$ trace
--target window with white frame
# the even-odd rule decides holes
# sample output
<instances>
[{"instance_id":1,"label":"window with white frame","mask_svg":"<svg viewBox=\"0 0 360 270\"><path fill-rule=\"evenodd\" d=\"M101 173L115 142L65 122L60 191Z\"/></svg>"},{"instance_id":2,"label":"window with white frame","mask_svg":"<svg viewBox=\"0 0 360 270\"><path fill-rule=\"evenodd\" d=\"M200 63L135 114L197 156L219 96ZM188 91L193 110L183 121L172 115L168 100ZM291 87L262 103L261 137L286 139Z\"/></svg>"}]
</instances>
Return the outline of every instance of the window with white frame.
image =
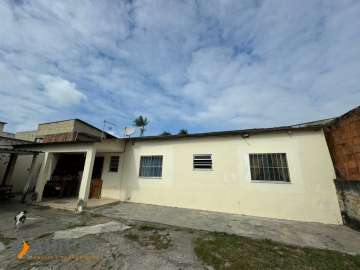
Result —
<instances>
[{"instance_id":1,"label":"window with white frame","mask_svg":"<svg viewBox=\"0 0 360 270\"><path fill-rule=\"evenodd\" d=\"M212 155L210 154L194 154L193 157L193 169L212 169Z\"/></svg>"},{"instance_id":2,"label":"window with white frame","mask_svg":"<svg viewBox=\"0 0 360 270\"><path fill-rule=\"evenodd\" d=\"M118 156L111 156L109 166L109 171L112 172L118 172L119 160L120 157Z\"/></svg>"},{"instance_id":3,"label":"window with white frame","mask_svg":"<svg viewBox=\"0 0 360 270\"><path fill-rule=\"evenodd\" d=\"M288 182L290 182L289 172L286 154L284 153L258 153L254 154L249 154L251 175L251 180L260 181Z\"/></svg>"},{"instance_id":4,"label":"window with white frame","mask_svg":"<svg viewBox=\"0 0 360 270\"><path fill-rule=\"evenodd\" d=\"M142 177L162 177L162 173L163 157L162 155L153 155L151 156L141 156L140 161L139 176Z\"/></svg>"}]
</instances>

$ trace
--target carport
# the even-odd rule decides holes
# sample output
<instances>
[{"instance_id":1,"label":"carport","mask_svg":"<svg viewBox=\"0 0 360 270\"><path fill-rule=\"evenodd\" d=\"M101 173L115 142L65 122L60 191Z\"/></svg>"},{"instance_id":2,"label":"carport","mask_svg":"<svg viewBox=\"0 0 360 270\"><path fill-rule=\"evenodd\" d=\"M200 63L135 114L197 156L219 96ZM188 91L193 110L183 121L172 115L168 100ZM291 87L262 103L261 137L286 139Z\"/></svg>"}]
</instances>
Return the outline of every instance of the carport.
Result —
<instances>
[{"instance_id":1,"label":"carport","mask_svg":"<svg viewBox=\"0 0 360 270\"><path fill-rule=\"evenodd\" d=\"M0 188L0 198L7 198L12 197L12 186L7 184L11 178L14 172L15 166L17 160L19 155L32 155L32 159L30 168L23 191L22 199L23 201L27 193L34 185L34 181L36 177L35 166L36 160L38 156L41 151L37 150L24 149L20 149L14 148L14 145L7 145L9 146L4 146L0 148L0 154L6 154L10 155L8 163L7 163L5 171L1 181Z\"/></svg>"},{"instance_id":2,"label":"carport","mask_svg":"<svg viewBox=\"0 0 360 270\"><path fill-rule=\"evenodd\" d=\"M104 141L90 142L59 142L36 144L19 145L15 146L18 150L25 151L32 151L43 152L44 154L39 174L36 180L35 191L37 195L37 202L42 201L45 184L50 180L60 156L66 154L70 155L81 154L85 156L85 159L81 176L77 199L77 203L81 202L85 207L88 201L94 165L97 153L100 157L102 153L114 153L119 154L124 152L124 146L125 144L123 140L113 139L102 140Z\"/></svg>"}]
</instances>

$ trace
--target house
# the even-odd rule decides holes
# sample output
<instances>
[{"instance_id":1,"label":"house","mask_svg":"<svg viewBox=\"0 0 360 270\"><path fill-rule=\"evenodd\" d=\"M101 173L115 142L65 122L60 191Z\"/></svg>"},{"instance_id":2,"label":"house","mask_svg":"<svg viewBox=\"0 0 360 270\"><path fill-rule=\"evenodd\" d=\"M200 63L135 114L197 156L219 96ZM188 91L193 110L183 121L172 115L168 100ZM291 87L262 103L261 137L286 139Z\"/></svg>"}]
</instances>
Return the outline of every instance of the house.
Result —
<instances>
[{"instance_id":1,"label":"house","mask_svg":"<svg viewBox=\"0 0 360 270\"><path fill-rule=\"evenodd\" d=\"M5 122L0 122L0 174L1 184L4 185L11 183L13 193L20 193L24 191L26 181L29 176L29 171L33 165L35 173L39 171L41 163L42 154L38 152L18 151L14 150L12 146L19 144L27 144L30 142L44 143L55 142L70 142L74 141L78 142L85 141L97 141L108 138L114 138L116 137L86 122L79 119L69 119L60 121L44 123L39 124L36 130L30 131L17 132L16 134L5 132L4 131ZM30 155L35 154L35 159Z\"/></svg>"},{"instance_id":2,"label":"house","mask_svg":"<svg viewBox=\"0 0 360 270\"><path fill-rule=\"evenodd\" d=\"M323 130L325 122L318 121L306 124L269 128L202 133L185 135L153 136L115 139L104 139L100 141L80 142L53 142L16 146L17 149L41 152L42 166L34 184L38 201L58 195L50 192L51 183L63 175L68 181L65 187L69 190L68 195L86 204L91 192L92 179L102 179L101 197L131 202L215 211L264 217L335 224L343 224L334 183L335 174Z\"/></svg>"},{"instance_id":3,"label":"house","mask_svg":"<svg viewBox=\"0 0 360 270\"><path fill-rule=\"evenodd\" d=\"M334 166L337 180L335 182L337 189L342 213L346 222L353 227L360 228L360 107L356 107L343 115L335 119L324 128L325 134Z\"/></svg>"},{"instance_id":4,"label":"house","mask_svg":"<svg viewBox=\"0 0 360 270\"><path fill-rule=\"evenodd\" d=\"M86 122L79 119L70 119L66 120L44 123L39 124L37 130L31 131L24 131L15 133L15 138L19 139L24 140L42 143L54 142L67 141L94 141L98 140L102 138L114 138L116 137Z\"/></svg>"}]
</instances>

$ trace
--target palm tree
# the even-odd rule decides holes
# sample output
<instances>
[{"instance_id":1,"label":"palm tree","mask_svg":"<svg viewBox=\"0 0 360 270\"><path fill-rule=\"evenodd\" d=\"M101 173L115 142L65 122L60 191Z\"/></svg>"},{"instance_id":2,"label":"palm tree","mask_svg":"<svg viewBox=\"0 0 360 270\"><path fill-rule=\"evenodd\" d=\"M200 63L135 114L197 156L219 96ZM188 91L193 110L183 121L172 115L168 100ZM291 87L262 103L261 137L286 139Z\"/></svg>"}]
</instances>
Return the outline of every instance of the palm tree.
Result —
<instances>
[{"instance_id":1,"label":"palm tree","mask_svg":"<svg viewBox=\"0 0 360 270\"><path fill-rule=\"evenodd\" d=\"M161 133L160 136L166 136L173 135L169 132L165 131Z\"/></svg>"},{"instance_id":2,"label":"palm tree","mask_svg":"<svg viewBox=\"0 0 360 270\"><path fill-rule=\"evenodd\" d=\"M189 132L185 129L181 129L178 133L178 135L187 135L188 133Z\"/></svg>"},{"instance_id":3,"label":"palm tree","mask_svg":"<svg viewBox=\"0 0 360 270\"><path fill-rule=\"evenodd\" d=\"M139 116L138 117L134 119L134 124L135 126L140 128L140 136L143 136L144 135L145 127L146 126L148 125L150 121L145 117L144 117L141 115Z\"/></svg>"}]
</instances>

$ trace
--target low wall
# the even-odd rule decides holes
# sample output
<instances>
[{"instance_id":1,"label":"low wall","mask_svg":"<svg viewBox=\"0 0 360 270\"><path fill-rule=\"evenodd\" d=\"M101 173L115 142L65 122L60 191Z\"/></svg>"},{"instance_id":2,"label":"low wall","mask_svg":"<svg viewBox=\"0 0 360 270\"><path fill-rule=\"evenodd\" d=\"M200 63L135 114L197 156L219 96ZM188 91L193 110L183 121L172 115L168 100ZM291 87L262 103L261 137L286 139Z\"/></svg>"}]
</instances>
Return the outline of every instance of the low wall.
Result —
<instances>
[{"instance_id":1,"label":"low wall","mask_svg":"<svg viewBox=\"0 0 360 270\"><path fill-rule=\"evenodd\" d=\"M336 187L340 205L340 207L344 221L344 223L355 229L360 229L360 181L349 181L336 179L335 182Z\"/></svg>"}]
</instances>

